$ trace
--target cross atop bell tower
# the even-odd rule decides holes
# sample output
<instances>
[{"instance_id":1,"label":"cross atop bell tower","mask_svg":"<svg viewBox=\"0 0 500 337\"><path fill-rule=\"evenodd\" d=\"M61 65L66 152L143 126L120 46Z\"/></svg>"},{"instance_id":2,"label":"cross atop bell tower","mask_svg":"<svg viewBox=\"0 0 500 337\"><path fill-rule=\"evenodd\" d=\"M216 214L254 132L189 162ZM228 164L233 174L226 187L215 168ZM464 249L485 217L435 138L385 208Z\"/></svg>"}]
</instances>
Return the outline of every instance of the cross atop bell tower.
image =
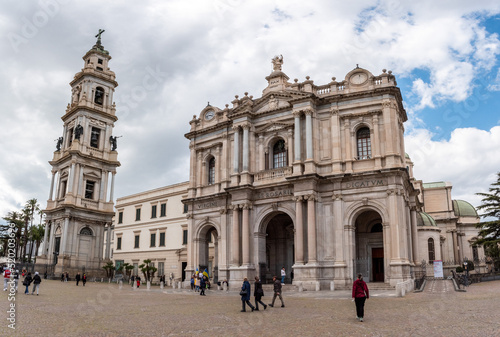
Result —
<instances>
[{"instance_id":1,"label":"cross atop bell tower","mask_svg":"<svg viewBox=\"0 0 500 337\"><path fill-rule=\"evenodd\" d=\"M71 270L75 273L85 271L100 275L102 262L109 258L110 247L107 247L103 257L103 238L106 226L110 228L114 212L114 180L116 169L120 164L117 158L117 136L112 135L114 124L118 119L116 115L116 107L113 101L113 93L118 84L115 80L115 74L108 66L111 56L101 43L101 34L105 31L100 29L97 35L97 43L83 56L84 67L76 74L71 82L71 99L62 118L63 124L62 135L59 139L51 161L52 169L52 181L46 211L46 231L42 255L49 264L53 264L55 273Z\"/></svg>"}]
</instances>

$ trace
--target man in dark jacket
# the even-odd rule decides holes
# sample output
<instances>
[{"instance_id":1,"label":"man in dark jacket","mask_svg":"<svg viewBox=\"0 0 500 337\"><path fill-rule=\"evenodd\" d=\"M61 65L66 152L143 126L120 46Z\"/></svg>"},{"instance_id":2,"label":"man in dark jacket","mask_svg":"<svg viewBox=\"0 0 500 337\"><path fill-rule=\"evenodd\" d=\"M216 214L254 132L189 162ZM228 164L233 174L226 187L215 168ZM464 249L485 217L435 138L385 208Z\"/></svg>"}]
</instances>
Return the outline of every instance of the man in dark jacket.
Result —
<instances>
[{"instance_id":1,"label":"man in dark jacket","mask_svg":"<svg viewBox=\"0 0 500 337\"><path fill-rule=\"evenodd\" d=\"M35 272L35 276L33 278L33 282L32 295L34 295L35 288L37 291L37 297L39 294L39 289L41 281L41 279L38 272Z\"/></svg>"},{"instance_id":2,"label":"man in dark jacket","mask_svg":"<svg viewBox=\"0 0 500 337\"><path fill-rule=\"evenodd\" d=\"M255 307L256 307L255 311L259 311L259 303L264 306L264 310L267 309L267 305L262 302L261 300L264 295L262 284L258 276L255 276L254 292L255 300Z\"/></svg>"},{"instance_id":3,"label":"man in dark jacket","mask_svg":"<svg viewBox=\"0 0 500 337\"><path fill-rule=\"evenodd\" d=\"M206 296L205 291L207 284L207 280L206 276L204 276L201 278L200 287L201 290L200 295L202 296Z\"/></svg>"},{"instance_id":4,"label":"man in dark jacket","mask_svg":"<svg viewBox=\"0 0 500 337\"><path fill-rule=\"evenodd\" d=\"M75 277L76 282L76 286L78 286L80 281L80 273L77 273Z\"/></svg>"},{"instance_id":5,"label":"man in dark jacket","mask_svg":"<svg viewBox=\"0 0 500 337\"><path fill-rule=\"evenodd\" d=\"M274 288L274 294L273 296L272 303L268 305L272 307L273 307L277 296L280 300L282 305L281 306L281 307L285 307L284 302L282 296L282 285L280 280L276 278L278 277L277 276L273 276Z\"/></svg>"}]
</instances>

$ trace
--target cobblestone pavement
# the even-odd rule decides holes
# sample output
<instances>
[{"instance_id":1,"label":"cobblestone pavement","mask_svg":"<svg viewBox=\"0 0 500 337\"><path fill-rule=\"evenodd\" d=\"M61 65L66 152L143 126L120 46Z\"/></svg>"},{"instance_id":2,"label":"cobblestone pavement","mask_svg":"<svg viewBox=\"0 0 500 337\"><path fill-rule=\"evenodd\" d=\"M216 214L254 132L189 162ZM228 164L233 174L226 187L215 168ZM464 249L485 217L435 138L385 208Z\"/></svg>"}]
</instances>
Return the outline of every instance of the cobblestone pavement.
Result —
<instances>
[{"instance_id":1,"label":"cobblestone pavement","mask_svg":"<svg viewBox=\"0 0 500 337\"><path fill-rule=\"evenodd\" d=\"M365 304L365 322L358 322L355 317L355 305L350 301L350 291L293 292L284 293L285 309L277 305L264 311L241 313L241 302L237 292L207 291L207 297L185 290L162 290L158 288L134 290L125 284L121 290L116 284L87 283L87 287L75 286L74 282L62 283L58 281L43 280L40 289L40 296L24 295L21 289L16 298L16 331L8 328L7 314L8 306L7 291L0 295L1 336L214 336L427 336L500 336L500 280L471 285L466 292L455 292L449 280L429 281L424 292L407 294L404 298L393 297L394 291L374 291L370 299ZM270 303L272 293L267 292L263 302Z\"/></svg>"}]
</instances>

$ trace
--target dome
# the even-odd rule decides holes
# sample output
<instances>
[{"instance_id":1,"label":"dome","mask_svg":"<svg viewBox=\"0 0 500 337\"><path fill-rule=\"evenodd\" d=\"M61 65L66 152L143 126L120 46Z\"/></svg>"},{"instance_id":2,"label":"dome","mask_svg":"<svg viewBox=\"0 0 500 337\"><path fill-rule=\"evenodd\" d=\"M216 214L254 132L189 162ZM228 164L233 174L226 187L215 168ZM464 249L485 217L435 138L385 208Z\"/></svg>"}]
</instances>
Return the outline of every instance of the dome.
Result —
<instances>
[{"instance_id":1,"label":"dome","mask_svg":"<svg viewBox=\"0 0 500 337\"><path fill-rule=\"evenodd\" d=\"M434 219L428 214L424 212L418 212L417 215L417 226L433 226L437 227L437 225Z\"/></svg>"},{"instance_id":2,"label":"dome","mask_svg":"<svg viewBox=\"0 0 500 337\"><path fill-rule=\"evenodd\" d=\"M478 217L478 215L476 209L471 204L466 201L462 200L452 200L454 213L456 216L460 216L462 217L466 216L471 217Z\"/></svg>"}]
</instances>

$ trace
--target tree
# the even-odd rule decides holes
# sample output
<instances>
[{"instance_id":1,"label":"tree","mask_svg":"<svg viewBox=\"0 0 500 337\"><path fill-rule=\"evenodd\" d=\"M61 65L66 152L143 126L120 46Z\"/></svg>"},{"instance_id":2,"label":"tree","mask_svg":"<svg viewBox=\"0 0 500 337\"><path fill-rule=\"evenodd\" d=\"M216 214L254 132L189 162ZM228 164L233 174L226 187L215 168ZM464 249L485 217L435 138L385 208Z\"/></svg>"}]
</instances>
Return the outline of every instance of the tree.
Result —
<instances>
[{"instance_id":1,"label":"tree","mask_svg":"<svg viewBox=\"0 0 500 337\"><path fill-rule=\"evenodd\" d=\"M488 193L475 193L483 197L481 205L476 208L485 212L480 217L487 218L497 218L495 220L479 223L477 226L480 230L475 244L484 246L486 254L494 258L500 258L500 250L497 248L500 243L500 172L496 173L498 177L496 182L492 183Z\"/></svg>"},{"instance_id":2,"label":"tree","mask_svg":"<svg viewBox=\"0 0 500 337\"><path fill-rule=\"evenodd\" d=\"M106 270L106 273L109 280L112 278L115 270L115 265L114 267L113 262L107 262L102 268Z\"/></svg>"},{"instance_id":3,"label":"tree","mask_svg":"<svg viewBox=\"0 0 500 337\"><path fill-rule=\"evenodd\" d=\"M122 271L123 269L125 270L126 280L127 281L128 281L131 275L132 271L134 268L134 266L128 263L124 263L121 267Z\"/></svg>"},{"instance_id":4,"label":"tree","mask_svg":"<svg viewBox=\"0 0 500 337\"><path fill-rule=\"evenodd\" d=\"M22 213L14 211L8 213L6 217L2 218L9 224L3 228L4 230L2 233L2 238L4 241L4 248L3 252L5 256L7 251L6 249L9 237L9 232L10 228L13 228L15 235L15 245L14 249L16 253L16 257L20 257L22 255L19 255L20 251L21 243L22 231L25 223L22 219Z\"/></svg>"},{"instance_id":5,"label":"tree","mask_svg":"<svg viewBox=\"0 0 500 337\"><path fill-rule=\"evenodd\" d=\"M157 270L157 268L151 265L151 260L147 259L143 261L144 263L139 266L145 278L146 283L147 282L150 282L154 277L154 275Z\"/></svg>"},{"instance_id":6,"label":"tree","mask_svg":"<svg viewBox=\"0 0 500 337\"><path fill-rule=\"evenodd\" d=\"M31 262L32 254L33 250L35 251L35 255L44 237L45 231L45 227L41 224L40 224L30 227L29 238L33 245L32 246L29 253L28 261Z\"/></svg>"},{"instance_id":7,"label":"tree","mask_svg":"<svg viewBox=\"0 0 500 337\"><path fill-rule=\"evenodd\" d=\"M23 242L22 259L23 262L25 259L27 254L26 249L27 248L29 228L28 225L33 226L34 217L36 213L40 212L39 204L36 198L32 198L26 202L24 209L22 210L24 217L25 225L23 237L24 238Z\"/></svg>"}]
</instances>

